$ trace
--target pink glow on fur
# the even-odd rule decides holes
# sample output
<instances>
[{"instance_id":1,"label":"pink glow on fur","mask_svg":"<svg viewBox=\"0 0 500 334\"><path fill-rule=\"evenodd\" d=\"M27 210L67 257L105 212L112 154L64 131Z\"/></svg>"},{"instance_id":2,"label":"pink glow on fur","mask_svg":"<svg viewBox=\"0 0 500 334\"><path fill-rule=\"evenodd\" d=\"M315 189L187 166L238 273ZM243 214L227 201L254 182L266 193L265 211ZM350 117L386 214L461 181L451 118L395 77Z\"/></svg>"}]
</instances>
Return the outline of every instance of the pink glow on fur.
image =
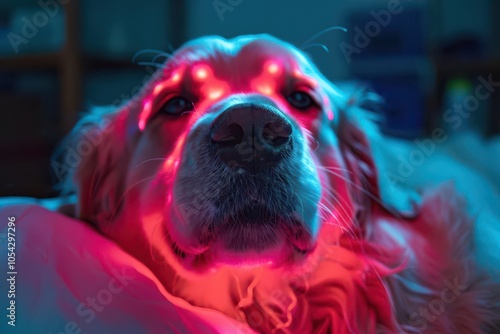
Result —
<instances>
[{"instance_id":1,"label":"pink glow on fur","mask_svg":"<svg viewBox=\"0 0 500 334\"><path fill-rule=\"evenodd\" d=\"M270 74L269 71L263 71L262 73L252 80L250 85L251 89L267 96L272 97L276 97L276 80L273 74Z\"/></svg>"},{"instance_id":2,"label":"pink glow on fur","mask_svg":"<svg viewBox=\"0 0 500 334\"><path fill-rule=\"evenodd\" d=\"M203 97L205 101L200 102L197 111L204 111L208 103L212 103L217 100L230 93L231 90L229 85L225 81L217 79L213 72L212 68L205 64L198 64L193 67L191 72L194 79L200 83L200 92Z\"/></svg>"},{"instance_id":3,"label":"pink glow on fur","mask_svg":"<svg viewBox=\"0 0 500 334\"><path fill-rule=\"evenodd\" d=\"M208 83L202 86L201 90L204 97L207 99L212 100L209 102L213 103L215 99L216 100L229 93L230 91L229 85L222 81L215 79L213 79L211 83Z\"/></svg>"},{"instance_id":4,"label":"pink glow on fur","mask_svg":"<svg viewBox=\"0 0 500 334\"><path fill-rule=\"evenodd\" d=\"M323 107L324 105L326 109L327 107L327 116L328 120L333 121L334 117L334 114L327 97L325 96L324 95L322 99L323 101Z\"/></svg>"},{"instance_id":5,"label":"pink glow on fur","mask_svg":"<svg viewBox=\"0 0 500 334\"><path fill-rule=\"evenodd\" d=\"M208 98L211 100L215 100L219 98L223 95L224 91L223 89L213 89L208 92Z\"/></svg>"},{"instance_id":6,"label":"pink glow on fur","mask_svg":"<svg viewBox=\"0 0 500 334\"><path fill-rule=\"evenodd\" d=\"M306 83L308 85L312 88L317 88L319 84L318 83L315 79L303 73L300 69L296 68L293 72L294 77L302 82Z\"/></svg>"},{"instance_id":7,"label":"pink glow on fur","mask_svg":"<svg viewBox=\"0 0 500 334\"><path fill-rule=\"evenodd\" d=\"M273 89L271 85L269 84L257 84L256 86L256 90L263 94L268 96L272 95L273 91Z\"/></svg>"},{"instance_id":8,"label":"pink glow on fur","mask_svg":"<svg viewBox=\"0 0 500 334\"><path fill-rule=\"evenodd\" d=\"M206 79L207 78L209 74L209 70L207 65L202 64L198 64L200 65L195 66L192 71L194 77L199 80L201 81Z\"/></svg>"},{"instance_id":9,"label":"pink glow on fur","mask_svg":"<svg viewBox=\"0 0 500 334\"><path fill-rule=\"evenodd\" d=\"M140 113L138 126L141 131L144 131L148 120L152 114L152 110L153 102L165 89L170 89L181 80L181 75L180 70L173 72L170 78L165 81L160 82L155 85L150 96L146 98L143 107L142 112Z\"/></svg>"},{"instance_id":10,"label":"pink glow on fur","mask_svg":"<svg viewBox=\"0 0 500 334\"><path fill-rule=\"evenodd\" d=\"M279 74L281 71L281 67L276 62L272 61L271 61L266 65L267 71L267 72L273 75Z\"/></svg>"},{"instance_id":11,"label":"pink glow on fur","mask_svg":"<svg viewBox=\"0 0 500 334\"><path fill-rule=\"evenodd\" d=\"M333 121L334 117L334 115L332 111L330 110L328 110L327 115L327 116L330 121Z\"/></svg>"},{"instance_id":12,"label":"pink glow on fur","mask_svg":"<svg viewBox=\"0 0 500 334\"><path fill-rule=\"evenodd\" d=\"M187 137L189 131L185 131L178 139L172 152L168 157L164 163L163 165L163 169L168 172L173 172L173 176L175 177L175 174L178 167L185 141ZM190 123L194 123L194 120L191 120ZM168 195L171 197L171 194Z\"/></svg>"},{"instance_id":13,"label":"pink glow on fur","mask_svg":"<svg viewBox=\"0 0 500 334\"><path fill-rule=\"evenodd\" d=\"M151 99L147 99L144 103L143 110L140 116L139 125L138 125L140 130L143 131L145 128L147 119L149 118L151 113L152 107L152 103Z\"/></svg>"},{"instance_id":14,"label":"pink glow on fur","mask_svg":"<svg viewBox=\"0 0 500 334\"><path fill-rule=\"evenodd\" d=\"M163 82L158 84L154 87L153 94L154 95L158 95L165 87L165 83L164 84Z\"/></svg>"},{"instance_id":15,"label":"pink glow on fur","mask_svg":"<svg viewBox=\"0 0 500 334\"><path fill-rule=\"evenodd\" d=\"M280 76L282 76L283 69L284 69L282 64L275 60L268 60L264 65L261 73L251 80L250 85L250 90L255 91L267 96L271 97L276 100L280 100L280 97L277 91L278 80Z\"/></svg>"}]
</instances>

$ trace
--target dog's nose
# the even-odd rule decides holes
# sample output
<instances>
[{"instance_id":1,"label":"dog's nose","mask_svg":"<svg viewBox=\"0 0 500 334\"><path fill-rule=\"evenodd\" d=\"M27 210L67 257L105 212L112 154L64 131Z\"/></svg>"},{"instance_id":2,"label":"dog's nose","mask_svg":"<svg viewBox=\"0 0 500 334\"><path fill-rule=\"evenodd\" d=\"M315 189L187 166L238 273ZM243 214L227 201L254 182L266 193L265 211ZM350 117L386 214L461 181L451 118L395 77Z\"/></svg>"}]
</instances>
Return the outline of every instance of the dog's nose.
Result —
<instances>
[{"instance_id":1,"label":"dog's nose","mask_svg":"<svg viewBox=\"0 0 500 334\"><path fill-rule=\"evenodd\" d=\"M279 162L290 148L288 144L291 139L292 131L292 124L277 109L270 105L247 103L232 106L224 111L213 121L210 131L210 136L213 144L217 145L221 152L221 157L229 166L234 167L242 166L248 169L249 171L254 172L265 166L273 165Z\"/></svg>"}]
</instances>

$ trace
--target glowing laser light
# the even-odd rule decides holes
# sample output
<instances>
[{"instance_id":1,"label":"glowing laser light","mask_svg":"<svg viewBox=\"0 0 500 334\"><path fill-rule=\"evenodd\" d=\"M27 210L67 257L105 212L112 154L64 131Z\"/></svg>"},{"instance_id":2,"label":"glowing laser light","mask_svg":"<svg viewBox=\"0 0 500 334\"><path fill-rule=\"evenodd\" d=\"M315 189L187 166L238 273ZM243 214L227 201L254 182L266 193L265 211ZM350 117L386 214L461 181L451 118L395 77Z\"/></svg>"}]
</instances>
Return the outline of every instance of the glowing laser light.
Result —
<instances>
[{"instance_id":1,"label":"glowing laser light","mask_svg":"<svg viewBox=\"0 0 500 334\"><path fill-rule=\"evenodd\" d=\"M172 77L171 80L174 82L178 82L180 79L180 75L177 71Z\"/></svg>"},{"instance_id":2,"label":"glowing laser light","mask_svg":"<svg viewBox=\"0 0 500 334\"><path fill-rule=\"evenodd\" d=\"M257 86L257 90L261 93L267 95L271 95L272 93L272 88L268 85L262 84Z\"/></svg>"},{"instance_id":3,"label":"glowing laser light","mask_svg":"<svg viewBox=\"0 0 500 334\"><path fill-rule=\"evenodd\" d=\"M162 91L165 86L165 84L164 83L160 83L156 85L153 91L154 96L155 95L158 95L160 91Z\"/></svg>"},{"instance_id":4,"label":"glowing laser light","mask_svg":"<svg viewBox=\"0 0 500 334\"><path fill-rule=\"evenodd\" d=\"M143 131L145 128L145 121L142 119L140 120L138 125L140 130Z\"/></svg>"},{"instance_id":5,"label":"glowing laser light","mask_svg":"<svg viewBox=\"0 0 500 334\"><path fill-rule=\"evenodd\" d=\"M201 80L206 78L208 75L207 71L204 69L198 69L196 73L196 77Z\"/></svg>"},{"instance_id":6,"label":"glowing laser light","mask_svg":"<svg viewBox=\"0 0 500 334\"><path fill-rule=\"evenodd\" d=\"M328 119L331 121L334 119L334 115L332 111L330 109L327 114Z\"/></svg>"},{"instance_id":7,"label":"glowing laser light","mask_svg":"<svg viewBox=\"0 0 500 334\"><path fill-rule=\"evenodd\" d=\"M280 69L279 65L273 62L271 62L267 67L267 71L271 74L276 74L278 73Z\"/></svg>"},{"instance_id":8,"label":"glowing laser light","mask_svg":"<svg viewBox=\"0 0 500 334\"><path fill-rule=\"evenodd\" d=\"M193 74L196 79L202 81L200 80L205 80L209 75L209 71L207 67L204 65L197 65L193 70Z\"/></svg>"},{"instance_id":9,"label":"glowing laser light","mask_svg":"<svg viewBox=\"0 0 500 334\"><path fill-rule=\"evenodd\" d=\"M143 110L141 113L139 123L138 125L140 130L143 131L145 128L147 119L149 118L151 111L152 104L150 99L147 99L144 104Z\"/></svg>"},{"instance_id":10,"label":"glowing laser light","mask_svg":"<svg viewBox=\"0 0 500 334\"><path fill-rule=\"evenodd\" d=\"M223 90L221 89L216 89L209 91L208 96L209 99L213 100L217 99L222 96L223 92Z\"/></svg>"},{"instance_id":11,"label":"glowing laser light","mask_svg":"<svg viewBox=\"0 0 500 334\"><path fill-rule=\"evenodd\" d=\"M174 149L163 165L164 170L176 170L178 166L182 150L186 137L187 133L185 132L178 140L174 148Z\"/></svg>"}]
</instances>

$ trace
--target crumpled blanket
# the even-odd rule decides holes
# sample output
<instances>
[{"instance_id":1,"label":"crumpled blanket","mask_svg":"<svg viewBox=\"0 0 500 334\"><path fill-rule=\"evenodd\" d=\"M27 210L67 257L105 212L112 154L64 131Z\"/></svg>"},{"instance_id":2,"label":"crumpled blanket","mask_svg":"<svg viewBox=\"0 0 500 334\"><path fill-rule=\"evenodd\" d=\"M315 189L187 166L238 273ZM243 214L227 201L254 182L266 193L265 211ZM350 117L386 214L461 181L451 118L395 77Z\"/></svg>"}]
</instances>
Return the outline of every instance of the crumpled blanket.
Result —
<instances>
[{"instance_id":1,"label":"crumpled blanket","mask_svg":"<svg viewBox=\"0 0 500 334\"><path fill-rule=\"evenodd\" d=\"M87 224L46 209L41 206L50 207L47 203L34 200L2 199L0 203L0 267L8 279L0 280L0 301L3 310L0 333L244 333L255 333L251 328L219 312L192 306L185 301L169 295L148 268L126 253ZM490 263L499 263L500 207L500 186L498 169L486 160L500 145L490 146L481 145L475 137L459 137L439 146L408 174L402 175L398 169L411 152L418 148L415 143L395 141L385 145L376 155L385 161L384 167L379 167L382 184L389 175L401 177L396 182L386 183L384 199L403 211L410 199L418 202L418 193L414 194L410 189L432 185L451 179L455 181L456 187L468 200L470 212L476 219L478 262L488 269L493 277L500 278L500 269ZM318 280L329 275L319 275L308 282L309 302L322 305L325 289L317 290L313 287L324 287L326 282ZM240 305L248 319L259 313L255 308L259 303L249 303ZM15 239L15 256L13 269L8 268L9 243ZM342 291L330 284L329 294L338 293L345 303L353 303L356 299L346 299ZM10 305L11 300L15 301L15 328L9 325ZM15 217L15 230L9 242L8 227L9 217ZM379 306L387 301L370 293L371 297ZM319 319L336 320L328 315L316 314ZM285 300L286 305L301 303L298 299ZM5 298L9 290L15 289L15 297ZM285 311L282 318L275 321L286 323L288 319ZM298 287L294 287L300 296L302 281L297 281ZM376 267L379 274L391 268ZM300 314L307 314L307 307L302 305ZM472 145L476 148L471 151L461 149ZM317 326L332 326L332 323L323 322ZM391 319L387 318L387 327L391 327ZM358 263L361 270L366 264ZM465 156L473 151L475 156ZM268 327L264 320L262 328ZM492 151L486 155L485 149ZM5 274L12 271L16 274Z\"/></svg>"},{"instance_id":2,"label":"crumpled blanket","mask_svg":"<svg viewBox=\"0 0 500 334\"><path fill-rule=\"evenodd\" d=\"M184 301L169 295L148 268L86 224L33 204L0 207L0 255L3 277L0 281L2 319L0 323L0 333L24 333L29 334L46 333L119 333L123 334L158 333L254 333L250 328L216 311L194 307ZM8 248L14 245L8 241L9 235L15 239L15 254L14 267L8 268ZM15 217L15 231L7 232L9 217ZM10 300L15 301L15 317L10 318ZM6 297L10 288L16 296ZM14 320L15 327L7 323ZM15 279L6 280L5 275Z\"/></svg>"}]
</instances>

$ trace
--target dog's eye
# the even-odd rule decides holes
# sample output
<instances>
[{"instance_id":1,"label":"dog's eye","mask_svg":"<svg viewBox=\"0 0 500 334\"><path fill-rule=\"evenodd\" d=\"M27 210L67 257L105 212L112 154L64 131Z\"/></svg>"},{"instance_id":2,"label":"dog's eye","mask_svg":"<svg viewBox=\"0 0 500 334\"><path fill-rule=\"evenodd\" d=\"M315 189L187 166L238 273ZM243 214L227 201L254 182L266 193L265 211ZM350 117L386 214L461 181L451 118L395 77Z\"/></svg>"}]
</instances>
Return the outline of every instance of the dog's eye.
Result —
<instances>
[{"instance_id":1,"label":"dog's eye","mask_svg":"<svg viewBox=\"0 0 500 334\"><path fill-rule=\"evenodd\" d=\"M170 115L180 115L185 112L191 111L195 108L194 107L193 103L182 97L174 97L166 102L163 106L161 110L162 113Z\"/></svg>"},{"instance_id":2,"label":"dog's eye","mask_svg":"<svg viewBox=\"0 0 500 334\"><path fill-rule=\"evenodd\" d=\"M302 91L296 91L289 95L287 99L290 104L294 107L301 110L304 110L309 108L315 104L313 98L308 94Z\"/></svg>"}]
</instances>

